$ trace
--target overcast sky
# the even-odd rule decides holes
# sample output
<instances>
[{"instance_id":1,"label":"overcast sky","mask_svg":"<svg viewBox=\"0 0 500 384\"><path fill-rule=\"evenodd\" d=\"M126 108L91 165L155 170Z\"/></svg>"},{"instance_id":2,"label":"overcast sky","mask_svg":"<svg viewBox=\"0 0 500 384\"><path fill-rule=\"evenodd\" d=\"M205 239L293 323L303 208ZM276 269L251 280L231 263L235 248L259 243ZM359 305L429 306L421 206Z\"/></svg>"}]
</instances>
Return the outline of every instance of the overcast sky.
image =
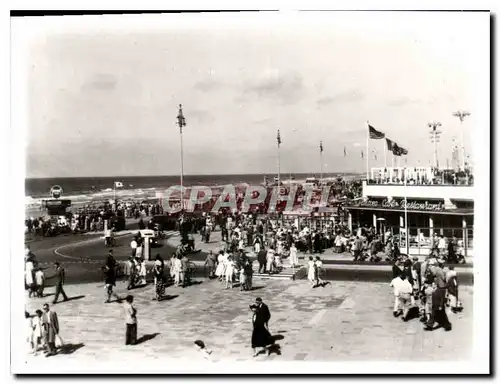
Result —
<instances>
[{"instance_id":1,"label":"overcast sky","mask_svg":"<svg viewBox=\"0 0 500 384\"><path fill-rule=\"evenodd\" d=\"M178 104L182 102L187 123L184 132L184 168L186 174L272 173L276 171L276 129L281 129L281 172L320 172L319 141L324 141L324 172L365 171L366 161L361 158L361 149L366 153L366 121L409 150L408 165L428 165L433 155L427 125L430 120L442 122L439 158L442 164L451 159L452 137L460 138L460 123L452 114L456 109L468 109L472 114L464 124L466 131L466 150L471 150L468 140L481 111L477 106L488 101L488 90L483 81L485 71L489 71L489 24L488 15L456 13L330 13L320 18L310 14L291 21L283 17L259 22L253 18L228 21L207 17L205 22L186 16L155 18L141 23L116 19L118 23L79 17L57 29L40 30L29 49L27 177L52 177L179 174L180 148L179 131L175 124ZM377 150L377 162L371 152L370 166L382 166L384 141L370 140L370 150ZM344 145L349 153L344 158Z\"/></svg>"}]
</instances>

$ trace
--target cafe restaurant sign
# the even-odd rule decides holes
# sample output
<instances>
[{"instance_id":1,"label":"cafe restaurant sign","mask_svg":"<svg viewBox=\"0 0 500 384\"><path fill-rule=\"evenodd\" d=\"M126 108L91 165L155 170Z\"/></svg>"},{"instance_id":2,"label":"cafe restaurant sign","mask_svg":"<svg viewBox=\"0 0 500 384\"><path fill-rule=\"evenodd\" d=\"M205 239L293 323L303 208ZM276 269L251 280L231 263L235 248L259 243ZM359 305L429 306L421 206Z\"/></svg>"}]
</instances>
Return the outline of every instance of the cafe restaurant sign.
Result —
<instances>
[{"instance_id":1,"label":"cafe restaurant sign","mask_svg":"<svg viewBox=\"0 0 500 384\"><path fill-rule=\"evenodd\" d=\"M358 206L365 207L375 208L396 209L405 209L405 203L404 199L399 202L395 200L390 201L386 199L387 200L379 201L373 200L361 201ZM410 210L431 211L444 211L445 209L443 203L433 203L413 201L406 201L406 209Z\"/></svg>"}]
</instances>

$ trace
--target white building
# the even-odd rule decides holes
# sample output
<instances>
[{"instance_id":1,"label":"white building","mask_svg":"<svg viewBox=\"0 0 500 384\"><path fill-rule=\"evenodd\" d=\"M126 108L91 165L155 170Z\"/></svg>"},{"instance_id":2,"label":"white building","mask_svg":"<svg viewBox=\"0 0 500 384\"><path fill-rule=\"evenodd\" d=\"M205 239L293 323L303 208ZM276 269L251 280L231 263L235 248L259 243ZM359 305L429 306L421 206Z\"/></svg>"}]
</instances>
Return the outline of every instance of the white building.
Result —
<instances>
[{"instance_id":1,"label":"white building","mask_svg":"<svg viewBox=\"0 0 500 384\"><path fill-rule=\"evenodd\" d=\"M431 168L416 167L414 168L375 168L371 170L371 178L368 182L363 180L363 198L345 207L348 213L348 224L351 230L355 227L362 226L374 226L381 233L388 231L396 235L400 235L402 248L406 246L404 233L406 229L405 220L405 198L411 254L428 254L430 247L430 238L435 233L449 239L455 237L464 244L465 252L470 254L473 242L474 188L472 177L443 170L436 170ZM406 172L406 183L402 181Z\"/></svg>"}]
</instances>

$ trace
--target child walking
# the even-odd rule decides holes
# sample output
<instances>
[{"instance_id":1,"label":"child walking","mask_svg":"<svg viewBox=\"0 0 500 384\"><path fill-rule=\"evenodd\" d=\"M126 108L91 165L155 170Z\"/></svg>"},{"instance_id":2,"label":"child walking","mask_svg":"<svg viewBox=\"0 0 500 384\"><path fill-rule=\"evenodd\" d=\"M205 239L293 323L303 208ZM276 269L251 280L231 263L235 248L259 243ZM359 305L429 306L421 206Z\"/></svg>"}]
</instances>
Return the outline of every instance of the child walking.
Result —
<instances>
[{"instance_id":1,"label":"child walking","mask_svg":"<svg viewBox=\"0 0 500 384\"><path fill-rule=\"evenodd\" d=\"M41 268L38 268L35 273L36 291L36 296L40 298L44 297L45 276L45 274Z\"/></svg>"}]
</instances>

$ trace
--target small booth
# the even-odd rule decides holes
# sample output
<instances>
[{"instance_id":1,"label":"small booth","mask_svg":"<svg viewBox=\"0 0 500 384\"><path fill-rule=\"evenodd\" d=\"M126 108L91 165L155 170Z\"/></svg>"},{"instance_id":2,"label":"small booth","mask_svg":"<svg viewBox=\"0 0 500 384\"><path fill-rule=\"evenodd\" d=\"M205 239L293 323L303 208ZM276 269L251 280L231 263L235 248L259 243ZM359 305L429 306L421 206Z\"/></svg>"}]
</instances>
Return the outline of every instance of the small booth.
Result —
<instances>
[{"instance_id":1,"label":"small booth","mask_svg":"<svg viewBox=\"0 0 500 384\"><path fill-rule=\"evenodd\" d=\"M156 238L155 237L155 233L154 230L150 229L144 229L139 231L140 235L143 240L143 259L147 261L151 259L151 249L152 239Z\"/></svg>"}]
</instances>

